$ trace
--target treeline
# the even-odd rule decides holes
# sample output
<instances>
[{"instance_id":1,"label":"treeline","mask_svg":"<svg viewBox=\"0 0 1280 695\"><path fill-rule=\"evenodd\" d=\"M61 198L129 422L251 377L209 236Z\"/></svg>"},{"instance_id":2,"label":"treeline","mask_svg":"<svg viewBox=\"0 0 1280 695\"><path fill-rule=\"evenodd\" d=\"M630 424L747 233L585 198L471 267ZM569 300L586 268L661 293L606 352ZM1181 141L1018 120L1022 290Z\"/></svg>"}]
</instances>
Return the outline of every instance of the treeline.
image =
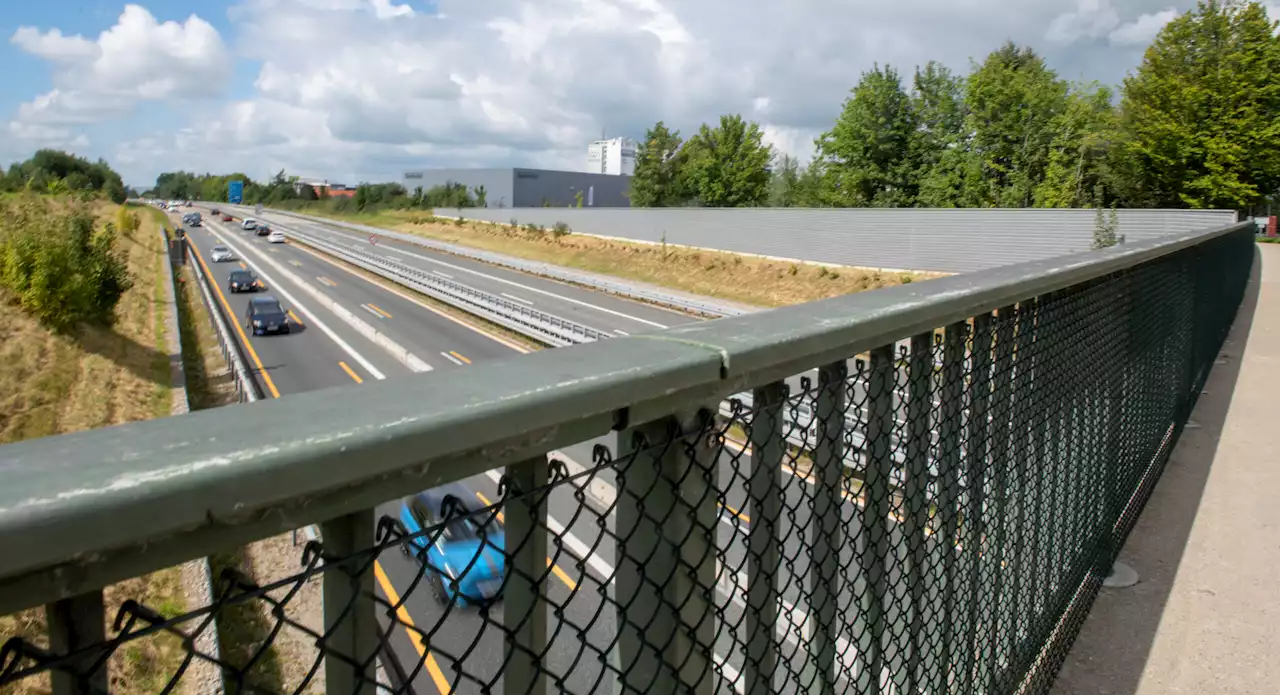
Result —
<instances>
[{"instance_id":1,"label":"treeline","mask_svg":"<svg viewBox=\"0 0 1280 695\"><path fill-rule=\"evenodd\" d=\"M23 162L12 164L0 179L0 191L6 192L27 191L49 194L80 193L103 196L118 204L125 202L129 194L119 175L102 158L95 162L61 151L50 149L38 150L30 159Z\"/></svg>"},{"instance_id":2,"label":"treeline","mask_svg":"<svg viewBox=\"0 0 1280 695\"><path fill-rule=\"evenodd\" d=\"M450 183L426 189L418 187L412 193L399 183L359 184L353 195L329 196L323 187L318 194L316 189L281 170L269 180L258 182L243 174L218 175L183 172L160 173L153 188L145 192L144 196L164 199L199 200L215 202L228 202L229 182L237 180L243 182L242 203L249 205L261 204L284 209L308 209L332 212L373 212L382 210L485 207L487 195L484 185L469 189L461 183Z\"/></svg>"},{"instance_id":3,"label":"treeline","mask_svg":"<svg viewBox=\"0 0 1280 695\"><path fill-rule=\"evenodd\" d=\"M1138 71L1126 79L1119 95L1099 84L1073 84L1061 78L1031 49L1006 43L963 77L932 61L906 79L892 66L877 66L860 77L832 128L817 138L815 158L807 167L763 144L760 126L735 115L723 116L717 126L704 125L685 141L661 121L649 130L639 148L630 194L633 206L1022 207L1126 207L1251 209L1274 197L1280 185L1280 129L1273 124L1280 109L1280 43L1261 3L1206 1L1166 25L1146 52Z\"/></svg>"}]
</instances>

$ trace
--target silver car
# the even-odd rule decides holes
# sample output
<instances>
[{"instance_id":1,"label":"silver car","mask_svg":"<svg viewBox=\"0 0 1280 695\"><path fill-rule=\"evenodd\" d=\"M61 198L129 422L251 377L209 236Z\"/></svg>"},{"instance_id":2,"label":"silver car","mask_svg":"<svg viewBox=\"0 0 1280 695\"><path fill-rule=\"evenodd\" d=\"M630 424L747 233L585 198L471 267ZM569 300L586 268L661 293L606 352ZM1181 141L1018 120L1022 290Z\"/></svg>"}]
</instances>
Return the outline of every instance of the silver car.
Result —
<instances>
[{"instance_id":1,"label":"silver car","mask_svg":"<svg viewBox=\"0 0 1280 695\"><path fill-rule=\"evenodd\" d=\"M220 245L214 247L211 251L211 258L214 263L234 260L234 256L232 252L228 247Z\"/></svg>"}]
</instances>

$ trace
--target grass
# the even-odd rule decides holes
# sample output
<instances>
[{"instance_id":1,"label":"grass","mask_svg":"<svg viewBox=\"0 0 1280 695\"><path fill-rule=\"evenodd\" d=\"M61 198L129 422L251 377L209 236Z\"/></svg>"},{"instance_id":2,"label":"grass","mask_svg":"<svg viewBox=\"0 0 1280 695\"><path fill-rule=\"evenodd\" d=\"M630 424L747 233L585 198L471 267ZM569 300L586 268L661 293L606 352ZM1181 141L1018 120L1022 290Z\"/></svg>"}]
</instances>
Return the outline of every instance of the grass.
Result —
<instances>
[{"instance_id":1,"label":"grass","mask_svg":"<svg viewBox=\"0 0 1280 695\"><path fill-rule=\"evenodd\" d=\"M164 264L169 261L155 218L142 212L143 226L132 235L122 235L119 242L135 284L117 306L117 323L112 327L87 327L71 337L54 335L20 310L9 298L0 294L0 374L0 444L170 415L172 398L167 345ZM158 693L181 664L184 652L178 638L163 634L125 645L108 664L112 690L119 693ZM186 611L179 568L174 567L107 587L105 620L113 620L123 600L134 599L166 616L174 616ZM24 636L37 646L47 647L44 610L37 608L0 618L0 644L15 636ZM25 695L50 691L48 674L24 680L2 692ZM101 222L109 220L116 207L102 202L94 209Z\"/></svg>"},{"instance_id":2,"label":"grass","mask_svg":"<svg viewBox=\"0 0 1280 695\"><path fill-rule=\"evenodd\" d=\"M937 277L933 274L887 272L770 260L729 253L645 244L572 234L558 235L551 232L478 221L445 221L420 211L389 211L371 214L335 214L303 209L306 213L368 224L423 237L502 253L521 258L630 279L705 296L764 307L784 306Z\"/></svg>"}]
</instances>

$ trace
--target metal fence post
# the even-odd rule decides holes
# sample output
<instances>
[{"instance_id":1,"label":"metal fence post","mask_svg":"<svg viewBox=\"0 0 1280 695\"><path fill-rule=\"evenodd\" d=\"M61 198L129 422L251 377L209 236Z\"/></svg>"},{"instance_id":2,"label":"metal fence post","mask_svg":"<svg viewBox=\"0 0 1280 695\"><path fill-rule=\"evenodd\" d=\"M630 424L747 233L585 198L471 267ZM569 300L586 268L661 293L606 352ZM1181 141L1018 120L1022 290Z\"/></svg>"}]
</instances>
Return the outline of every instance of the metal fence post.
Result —
<instances>
[{"instance_id":1,"label":"metal fence post","mask_svg":"<svg viewBox=\"0 0 1280 695\"><path fill-rule=\"evenodd\" d=\"M863 489L865 497L861 522L863 533L860 568L866 583L859 602L867 632L860 640L859 649L864 667L858 674L857 693L881 693L885 642L888 629L885 603L889 590L887 559L890 548L888 516L891 510L891 482L893 474L892 437L894 426L894 345L887 345L870 351L867 402L867 463Z\"/></svg>"},{"instance_id":2,"label":"metal fence post","mask_svg":"<svg viewBox=\"0 0 1280 695\"><path fill-rule=\"evenodd\" d=\"M939 521L935 535L943 560L941 574L942 590L941 643L925 686L928 692L941 693L950 692L962 681L956 647L964 648L962 640L964 620L968 615L957 602L959 574L957 570L957 547L961 542L961 521L960 506L962 502L960 468L964 378L965 341L968 327L964 321L947 325L943 341L942 368L940 391L941 416L938 425L938 472L940 487L937 500ZM973 481L966 478L963 485L971 486Z\"/></svg>"},{"instance_id":3,"label":"metal fence post","mask_svg":"<svg viewBox=\"0 0 1280 695\"><path fill-rule=\"evenodd\" d=\"M775 636L778 617L780 552L779 527L782 504L781 464L786 451L783 412L789 392L786 382L774 382L753 390L752 401L754 410L749 433L752 454L748 493L752 521L748 531L748 592L746 610L746 627L748 638L745 655L744 681L746 695L772 695L778 656L778 646Z\"/></svg>"},{"instance_id":4,"label":"metal fence post","mask_svg":"<svg viewBox=\"0 0 1280 695\"><path fill-rule=\"evenodd\" d=\"M507 466L505 482L513 488L506 502L505 523L506 546L508 553L508 578L503 597L503 617L506 666L503 675L503 692L509 695L544 695L547 690L546 670L541 666L547 647L547 604L540 594L544 580L549 573L547 562L548 553L546 487L548 480L548 465L544 456Z\"/></svg>"},{"instance_id":5,"label":"metal fence post","mask_svg":"<svg viewBox=\"0 0 1280 695\"><path fill-rule=\"evenodd\" d=\"M373 545L375 530L375 510L370 508L321 523L324 553L328 557L356 556L323 574L323 597L326 692L339 694L375 691L375 660L379 647L380 630L376 617L376 604L372 599L374 588L373 556L360 553Z\"/></svg>"},{"instance_id":6,"label":"metal fence post","mask_svg":"<svg viewBox=\"0 0 1280 695\"><path fill-rule=\"evenodd\" d=\"M815 403L816 439L814 450L814 494L811 530L812 562L809 575L811 608L816 622L809 650L817 675L812 684L813 693L834 693L836 684L837 606L840 594L839 557L843 542L841 519L845 443L844 438L846 402L845 385L848 373L846 362L842 360L819 367L818 376L819 387Z\"/></svg>"},{"instance_id":7,"label":"metal fence post","mask_svg":"<svg viewBox=\"0 0 1280 695\"><path fill-rule=\"evenodd\" d=\"M963 639L960 692L983 692L988 684L984 650L979 644L985 640L991 617L988 585L983 580L987 574L989 545L987 541L987 483L989 443L988 437L992 374L993 319L990 313L974 316L970 352L969 414L967 424L964 473L968 490L966 495L963 543L968 563L968 584L970 590L966 620L962 631Z\"/></svg>"},{"instance_id":8,"label":"metal fence post","mask_svg":"<svg viewBox=\"0 0 1280 695\"><path fill-rule=\"evenodd\" d=\"M909 612L905 663L896 680L902 692L916 692L925 649L924 630L927 548L928 539L925 534L929 521L929 456L931 440L931 425L933 366L932 351L935 334L931 331L912 336L908 364L908 383L906 450L906 476L902 510L907 565L906 576L909 600L905 610Z\"/></svg>"},{"instance_id":9,"label":"metal fence post","mask_svg":"<svg viewBox=\"0 0 1280 695\"><path fill-rule=\"evenodd\" d=\"M46 605L45 609L50 650L56 654L69 654L91 646L104 644L106 636L103 593L99 590L65 599ZM100 659L100 653L93 651L72 665L73 672L55 669L50 672L52 695L79 695L91 693L99 694L108 692L108 671L106 663L101 663L93 673L85 673Z\"/></svg>"},{"instance_id":10,"label":"metal fence post","mask_svg":"<svg viewBox=\"0 0 1280 695\"><path fill-rule=\"evenodd\" d=\"M712 656L715 636L715 607L713 601L716 583L717 483L718 463L714 458L712 415L706 410L642 424L619 433L616 591L622 690L657 695L683 693L710 695L718 688Z\"/></svg>"}]
</instances>

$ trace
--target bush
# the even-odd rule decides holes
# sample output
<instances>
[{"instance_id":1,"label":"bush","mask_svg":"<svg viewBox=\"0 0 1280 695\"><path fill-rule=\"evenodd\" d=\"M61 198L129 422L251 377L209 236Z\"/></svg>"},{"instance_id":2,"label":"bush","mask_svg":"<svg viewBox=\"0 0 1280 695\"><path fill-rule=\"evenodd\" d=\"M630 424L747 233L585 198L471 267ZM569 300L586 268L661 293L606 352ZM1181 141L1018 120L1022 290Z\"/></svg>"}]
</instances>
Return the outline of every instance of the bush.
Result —
<instances>
[{"instance_id":1,"label":"bush","mask_svg":"<svg viewBox=\"0 0 1280 695\"><path fill-rule=\"evenodd\" d=\"M95 221L87 206L77 204L65 209L56 209L38 200L27 198L14 205L0 207L0 285L12 293L21 307L47 327L59 332L69 332L81 323L112 324L119 298L132 286L125 261L116 250L116 231L114 223L95 230Z\"/></svg>"},{"instance_id":2,"label":"bush","mask_svg":"<svg viewBox=\"0 0 1280 695\"><path fill-rule=\"evenodd\" d=\"M566 223L558 221L553 225L552 232L553 236L558 239L570 234L571 231L569 227Z\"/></svg>"}]
</instances>

